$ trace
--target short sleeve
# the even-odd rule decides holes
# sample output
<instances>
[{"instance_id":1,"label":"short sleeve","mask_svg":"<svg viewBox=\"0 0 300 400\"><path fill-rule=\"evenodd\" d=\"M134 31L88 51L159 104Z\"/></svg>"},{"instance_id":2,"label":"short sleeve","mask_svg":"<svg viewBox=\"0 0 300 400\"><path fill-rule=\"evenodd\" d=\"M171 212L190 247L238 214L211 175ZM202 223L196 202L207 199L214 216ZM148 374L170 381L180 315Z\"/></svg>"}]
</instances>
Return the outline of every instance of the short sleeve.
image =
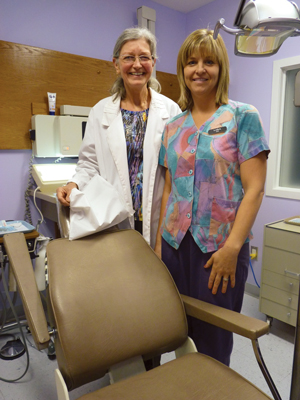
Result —
<instances>
[{"instance_id":1,"label":"short sleeve","mask_svg":"<svg viewBox=\"0 0 300 400\"><path fill-rule=\"evenodd\" d=\"M265 151L269 154L270 150L266 140L264 131L261 119L258 112L255 108L251 106L247 106L247 109L243 110L238 121L237 134L238 154L239 162L240 164L245 161L258 155L260 152Z\"/></svg>"}]
</instances>

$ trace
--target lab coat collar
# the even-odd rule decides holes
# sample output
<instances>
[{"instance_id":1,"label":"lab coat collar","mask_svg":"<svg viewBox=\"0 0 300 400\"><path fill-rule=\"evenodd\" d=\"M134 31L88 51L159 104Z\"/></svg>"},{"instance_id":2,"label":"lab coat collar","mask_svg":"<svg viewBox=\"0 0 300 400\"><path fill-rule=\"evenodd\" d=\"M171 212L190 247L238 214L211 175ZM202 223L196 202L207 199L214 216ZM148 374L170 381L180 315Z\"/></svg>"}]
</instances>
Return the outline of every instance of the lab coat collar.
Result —
<instances>
[{"instance_id":1,"label":"lab coat collar","mask_svg":"<svg viewBox=\"0 0 300 400\"><path fill-rule=\"evenodd\" d=\"M110 126L111 124L118 114L120 110L120 97L118 97L114 100L113 98L114 96L108 98L106 103L104 107L104 110L102 120L102 124L105 126Z\"/></svg>"},{"instance_id":2,"label":"lab coat collar","mask_svg":"<svg viewBox=\"0 0 300 400\"><path fill-rule=\"evenodd\" d=\"M166 119L170 119L170 114L162 100L162 96L152 89L150 87L151 97L150 108L152 108L156 111L160 112L161 118Z\"/></svg>"}]
</instances>

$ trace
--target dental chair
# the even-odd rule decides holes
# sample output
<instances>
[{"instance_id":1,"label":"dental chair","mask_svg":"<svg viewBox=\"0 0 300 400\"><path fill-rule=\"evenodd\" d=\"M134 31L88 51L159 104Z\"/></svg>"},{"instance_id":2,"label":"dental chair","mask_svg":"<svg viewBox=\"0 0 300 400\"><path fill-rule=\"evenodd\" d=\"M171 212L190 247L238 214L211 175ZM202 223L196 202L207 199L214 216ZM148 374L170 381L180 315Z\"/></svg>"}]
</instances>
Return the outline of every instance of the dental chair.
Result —
<instances>
[{"instance_id":1,"label":"dental chair","mask_svg":"<svg viewBox=\"0 0 300 400\"><path fill-rule=\"evenodd\" d=\"M69 391L100 378L109 373L111 385L81 396L79 400L161 400L217 400L265 400L271 398L230 368L207 356L198 353L193 342L187 335L186 314L193 316L248 338L252 341L257 357L260 361L260 352L257 343L258 338L267 333L269 328L266 322L258 320L184 296L180 295L167 269L139 233L133 230L111 230L73 241L64 238L52 240L47 247L50 304L54 321L54 327L48 328L23 233L4 235L4 245L20 292L28 323L36 345L40 349L48 347L50 336L54 337L58 368L56 372L56 385L59 400L69 400ZM142 361L174 350L177 358L147 372ZM278 393L269 381L270 388L275 399ZM259 361L261 369L265 375L263 362Z\"/></svg>"}]
</instances>

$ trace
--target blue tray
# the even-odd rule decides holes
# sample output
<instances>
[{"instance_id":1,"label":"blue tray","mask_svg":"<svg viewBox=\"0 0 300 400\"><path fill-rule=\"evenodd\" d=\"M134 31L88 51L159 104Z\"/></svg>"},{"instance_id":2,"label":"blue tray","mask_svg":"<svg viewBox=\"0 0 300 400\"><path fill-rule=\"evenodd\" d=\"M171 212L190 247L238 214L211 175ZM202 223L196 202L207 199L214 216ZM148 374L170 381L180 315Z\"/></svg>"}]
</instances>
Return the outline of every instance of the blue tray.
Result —
<instances>
[{"instance_id":1,"label":"blue tray","mask_svg":"<svg viewBox=\"0 0 300 400\"><path fill-rule=\"evenodd\" d=\"M16 221L4 221L6 222L6 226L3 225L3 221L0 221L0 237L1 237L6 234L19 232L26 233L32 232L35 228L35 227L25 221L18 220Z\"/></svg>"}]
</instances>

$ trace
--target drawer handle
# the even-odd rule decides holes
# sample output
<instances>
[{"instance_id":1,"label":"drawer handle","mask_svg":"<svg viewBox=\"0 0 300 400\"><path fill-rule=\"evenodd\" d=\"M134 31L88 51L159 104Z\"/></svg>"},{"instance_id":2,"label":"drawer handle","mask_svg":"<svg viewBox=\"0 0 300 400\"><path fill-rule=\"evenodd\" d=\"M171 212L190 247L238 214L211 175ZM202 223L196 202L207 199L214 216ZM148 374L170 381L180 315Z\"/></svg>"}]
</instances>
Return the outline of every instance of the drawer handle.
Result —
<instances>
[{"instance_id":1,"label":"drawer handle","mask_svg":"<svg viewBox=\"0 0 300 400\"><path fill-rule=\"evenodd\" d=\"M287 313L287 316L290 317L291 315L291 313Z\"/></svg>"},{"instance_id":2,"label":"drawer handle","mask_svg":"<svg viewBox=\"0 0 300 400\"><path fill-rule=\"evenodd\" d=\"M300 273L293 272L286 269L285 270L284 272L287 274L291 274L289 275L295 276L299 278L300 277Z\"/></svg>"},{"instance_id":3,"label":"drawer handle","mask_svg":"<svg viewBox=\"0 0 300 400\"><path fill-rule=\"evenodd\" d=\"M288 297L288 301L291 302L292 300L291 296L289 299Z\"/></svg>"}]
</instances>

